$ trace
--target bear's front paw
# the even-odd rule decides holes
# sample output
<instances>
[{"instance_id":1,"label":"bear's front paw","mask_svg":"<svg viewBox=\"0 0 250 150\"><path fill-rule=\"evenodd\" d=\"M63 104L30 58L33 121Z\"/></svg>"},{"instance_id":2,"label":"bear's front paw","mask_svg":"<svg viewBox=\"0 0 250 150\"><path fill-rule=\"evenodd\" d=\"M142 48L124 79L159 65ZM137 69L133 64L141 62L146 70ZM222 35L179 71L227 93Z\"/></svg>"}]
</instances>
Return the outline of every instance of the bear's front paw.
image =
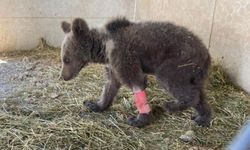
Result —
<instances>
[{"instance_id":1,"label":"bear's front paw","mask_svg":"<svg viewBox=\"0 0 250 150\"><path fill-rule=\"evenodd\" d=\"M104 110L98 106L97 103L90 101L84 101L84 105L90 110L94 112L101 112Z\"/></svg>"},{"instance_id":2,"label":"bear's front paw","mask_svg":"<svg viewBox=\"0 0 250 150\"><path fill-rule=\"evenodd\" d=\"M150 114L139 114L137 117L133 116L134 117L129 117L128 120L128 124L135 127L140 127L138 128L143 127L144 127L144 126L149 124L150 122Z\"/></svg>"}]
</instances>

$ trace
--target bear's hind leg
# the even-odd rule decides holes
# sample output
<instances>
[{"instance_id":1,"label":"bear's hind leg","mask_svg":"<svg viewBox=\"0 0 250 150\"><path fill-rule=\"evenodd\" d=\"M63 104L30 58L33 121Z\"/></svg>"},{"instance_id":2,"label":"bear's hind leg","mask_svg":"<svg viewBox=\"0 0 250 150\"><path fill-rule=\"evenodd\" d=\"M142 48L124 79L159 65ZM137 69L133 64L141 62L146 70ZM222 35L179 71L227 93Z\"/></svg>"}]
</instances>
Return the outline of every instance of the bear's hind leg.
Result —
<instances>
[{"instance_id":1,"label":"bear's hind leg","mask_svg":"<svg viewBox=\"0 0 250 150\"><path fill-rule=\"evenodd\" d=\"M198 104L199 100L199 90L192 88L192 86L186 86L182 85L184 86L173 87L175 88L170 88L170 92L174 97L176 100L174 101L166 102L165 107L167 111L171 112L175 112L182 111L190 107L195 106Z\"/></svg>"},{"instance_id":2,"label":"bear's hind leg","mask_svg":"<svg viewBox=\"0 0 250 150\"><path fill-rule=\"evenodd\" d=\"M175 112L182 111L190 107L191 107L195 108L198 113L199 114L191 118L199 125L204 126L209 126L209 125L211 118L211 110L209 105L206 100L203 90L204 79L198 79L200 80L194 82L194 78L193 76L188 74L188 72L192 72L190 71L186 70L187 74L183 74L177 71L175 73L175 67L172 66L166 63L159 70L156 74L157 79L160 85L165 89L171 93L175 99L175 101L166 102L165 106L164 106L167 111L170 112Z\"/></svg>"},{"instance_id":3,"label":"bear's hind leg","mask_svg":"<svg viewBox=\"0 0 250 150\"><path fill-rule=\"evenodd\" d=\"M197 112L198 114L192 117L192 121L193 119L198 125L202 126L206 126L206 127L210 126L210 123L212 114L211 109L208 103L207 102L206 97L203 91L201 91L200 94L200 99L198 103L194 108Z\"/></svg>"}]
</instances>

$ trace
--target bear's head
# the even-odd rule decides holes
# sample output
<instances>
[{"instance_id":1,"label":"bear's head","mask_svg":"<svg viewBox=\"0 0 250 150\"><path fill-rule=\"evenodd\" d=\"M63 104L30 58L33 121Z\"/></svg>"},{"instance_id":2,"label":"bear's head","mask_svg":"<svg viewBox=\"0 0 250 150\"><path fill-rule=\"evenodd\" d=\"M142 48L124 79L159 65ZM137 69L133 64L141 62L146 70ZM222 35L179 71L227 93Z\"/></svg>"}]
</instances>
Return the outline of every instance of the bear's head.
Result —
<instances>
[{"instance_id":1,"label":"bear's head","mask_svg":"<svg viewBox=\"0 0 250 150\"><path fill-rule=\"evenodd\" d=\"M61 78L65 80L66 81L71 79L77 76L81 69L90 61L91 55L91 50L93 42L91 36L90 31L87 24L83 19L78 18L74 19L74 20L72 24L66 22L62 22L61 27L65 34L65 37L62 43L61 50L61 57L62 65L61 74Z\"/></svg>"}]
</instances>

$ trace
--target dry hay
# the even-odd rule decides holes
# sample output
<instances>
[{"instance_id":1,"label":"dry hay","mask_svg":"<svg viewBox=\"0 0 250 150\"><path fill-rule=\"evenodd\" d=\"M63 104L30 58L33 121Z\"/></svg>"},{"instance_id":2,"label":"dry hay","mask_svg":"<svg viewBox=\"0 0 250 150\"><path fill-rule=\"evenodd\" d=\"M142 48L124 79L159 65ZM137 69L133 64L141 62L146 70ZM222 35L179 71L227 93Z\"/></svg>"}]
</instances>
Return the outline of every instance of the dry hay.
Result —
<instances>
[{"instance_id":1,"label":"dry hay","mask_svg":"<svg viewBox=\"0 0 250 150\"><path fill-rule=\"evenodd\" d=\"M154 110L154 115L156 119L153 123L146 127L141 129L131 127L126 124L126 117L137 114L133 104L133 96L131 91L124 86L120 91L113 105L109 110L102 113L94 113L89 111L83 106L83 102L90 99L97 100L101 92L102 87L104 83L104 70L102 65L91 65L84 69L76 79L68 82L58 81L58 77L60 70L60 65L59 50L48 46L43 40L38 48L31 51L24 51L8 53L2 53L0 56L7 58L14 58L25 65L35 65L23 72L30 75L23 77L27 84L21 87L15 92L4 100L0 100L1 107L0 112L0 149L107 149L168 149L172 150L199 149L221 149L226 146L247 118L250 111L250 97L240 89L233 86L228 78L220 66L213 66L210 75L210 80L207 91L209 100L213 108L214 114L211 128L203 128L199 127L190 120L192 110L188 110L182 113L172 114L163 113L161 106L165 101L172 99L158 85L154 77L150 76L148 92L150 103ZM179 136L189 130L193 130L196 136L193 142L185 143L179 140ZM12 82L22 82L21 78L14 78Z\"/></svg>"}]
</instances>

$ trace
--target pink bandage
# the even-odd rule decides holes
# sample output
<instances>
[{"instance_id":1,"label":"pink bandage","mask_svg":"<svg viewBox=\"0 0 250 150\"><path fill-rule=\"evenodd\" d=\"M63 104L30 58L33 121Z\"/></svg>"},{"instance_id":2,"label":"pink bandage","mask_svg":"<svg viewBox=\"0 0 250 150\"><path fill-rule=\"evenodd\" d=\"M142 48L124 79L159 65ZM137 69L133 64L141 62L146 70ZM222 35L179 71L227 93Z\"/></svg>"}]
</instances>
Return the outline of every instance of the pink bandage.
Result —
<instances>
[{"instance_id":1,"label":"pink bandage","mask_svg":"<svg viewBox=\"0 0 250 150\"><path fill-rule=\"evenodd\" d=\"M143 91L142 91L134 93L135 97L135 104L140 114L146 114L144 113L148 114L151 110L149 105L147 101L147 98L145 90Z\"/></svg>"}]
</instances>

